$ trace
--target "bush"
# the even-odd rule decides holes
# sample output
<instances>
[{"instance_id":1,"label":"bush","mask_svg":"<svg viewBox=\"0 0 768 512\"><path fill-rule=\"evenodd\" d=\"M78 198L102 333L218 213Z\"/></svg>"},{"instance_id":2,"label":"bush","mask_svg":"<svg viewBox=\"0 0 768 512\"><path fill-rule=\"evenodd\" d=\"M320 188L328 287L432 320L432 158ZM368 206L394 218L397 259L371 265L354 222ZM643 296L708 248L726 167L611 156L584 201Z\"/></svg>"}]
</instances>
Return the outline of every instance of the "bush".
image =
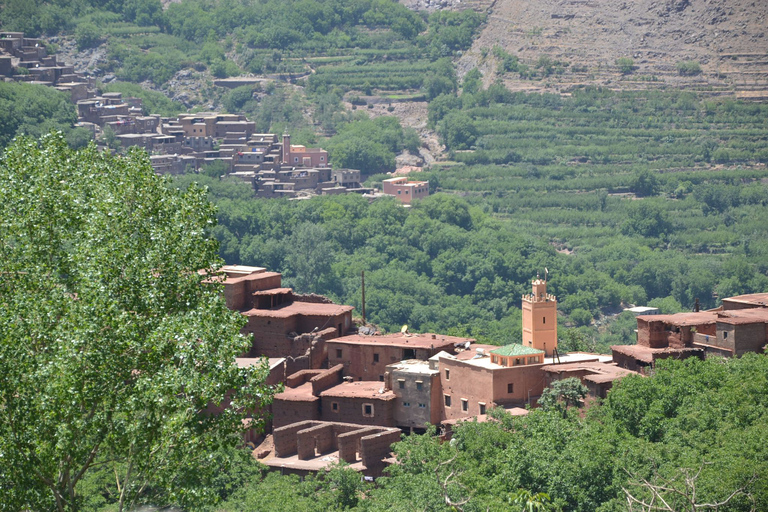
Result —
<instances>
[{"instance_id":1,"label":"bush","mask_svg":"<svg viewBox=\"0 0 768 512\"><path fill-rule=\"evenodd\" d=\"M622 74L626 75L631 74L634 69L634 61L630 58L623 57L616 60L616 64Z\"/></svg>"},{"instance_id":2,"label":"bush","mask_svg":"<svg viewBox=\"0 0 768 512\"><path fill-rule=\"evenodd\" d=\"M688 61L682 61L677 64L677 68L678 72L681 76L693 76L697 75L701 73L701 68L699 62L690 60Z\"/></svg>"},{"instance_id":3,"label":"bush","mask_svg":"<svg viewBox=\"0 0 768 512\"><path fill-rule=\"evenodd\" d=\"M75 31L75 38L78 50L80 51L97 46L102 41L101 33L95 24L86 22L79 25Z\"/></svg>"}]
</instances>

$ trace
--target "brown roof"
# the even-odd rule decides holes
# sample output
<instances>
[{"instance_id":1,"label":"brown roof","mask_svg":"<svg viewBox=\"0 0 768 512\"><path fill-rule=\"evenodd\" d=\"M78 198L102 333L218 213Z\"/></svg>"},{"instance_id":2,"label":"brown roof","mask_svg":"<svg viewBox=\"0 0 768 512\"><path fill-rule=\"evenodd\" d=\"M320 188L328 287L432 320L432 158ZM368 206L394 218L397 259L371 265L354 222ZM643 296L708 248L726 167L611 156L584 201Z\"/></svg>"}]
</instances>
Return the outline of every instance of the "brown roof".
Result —
<instances>
[{"instance_id":1,"label":"brown roof","mask_svg":"<svg viewBox=\"0 0 768 512\"><path fill-rule=\"evenodd\" d=\"M474 358L477 354L477 350L479 349L487 356L489 355L491 350L499 349L499 346L492 345L478 344L474 344L469 347L471 348L459 352L455 355L457 360L469 360Z\"/></svg>"},{"instance_id":2,"label":"brown roof","mask_svg":"<svg viewBox=\"0 0 768 512\"><path fill-rule=\"evenodd\" d=\"M703 349L692 347L688 347L679 349L673 348L652 348L639 345L615 345L610 347L612 351L632 357L636 359L651 364L654 360L654 356L659 355L681 355L687 353L693 353L702 352Z\"/></svg>"},{"instance_id":3,"label":"brown roof","mask_svg":"<svg viewBox=\"0 0 768 512\"><path fill-rule=\"evenodd\" d=\"M729 310L720 312L717 317L717 323L723 323L737 325L760 323L768 323L768 308L754 308L756 309L736 310Z\"/></svg>"},{"instance_id":4,"label":"brown roof","mask_svg":"<svg viewBox=\"0 0 768 512\"><path fill-rule=\"evenodd\" d=\"M385 383L377 381L357 381L353 382L344 382L330 388L320 393L320 397L357 398L367 398L387 401L396 399L395 393L390 390L385 390Z\"/></svg>"},{"instance_id":5,"label":"brown roof","mask_svg":"<svg viewBox=\"0 0 768 512\"><path fill-rule=\"evenodd\" d=\"M256 291L251 294L254 296L266 296L284 294L292 292L292 288L273 288L271 289Z\"/></svg>"},{"instance_id":6,"label":"brown roof","mask_svg":"<svg viewBox=\"0 0 768 512\"><path fill-rule=\"evenodd\" d=\"M639 315L636 319L650 323L661 323L678 326L693 326L705 324L714 324L718 316L716 312L703 311L701 312L693 312L679 313L668 315Z\"/></svg>"},{"instance_id":7,"label":"brown roof","mask_svg":"<svg viewBox=\"0 0 768 512\"><path fill-rule=\"evenodd\" d=\"M284 391L274 395L274 400L295 401L314 401L319 400L319 397L313 395L313 388L311 382L306 382L295 388L290 388L286 387Z\"/></svg>"},{"instance_id":8,"label":"brown roof","mask_svg":"<svg viewBox=\"0 0 768 512\"><path fill-rule=\"evenodd\" d=\"M395 333L384 335L350 335L328 340L327 343L337 343L361 345L383 345L400 347L405 348L435 348L448 346L452 347L456 344L460 343L473 342L474 339L428 333L418 334L409 334Z\"/></svg>"},{"instance_id":9,"label":"brown roof","mask_svg":"<svg viewBox=\"0 0 768 512\"><path fill-rule=\"evenodd\" d=\"M245 316L254 316L272 318L288 318L296 315L315 316L326 316L330 317L353 311L354 307L345 305L314 303L296 301L289 304L269 309L251 309L243 313Z\"/></svg>"},{"instance_id":10,"label":"brown roof","mask_svg":"<svg viewBox=\"0 0 768 512\"><path fill-rule=\"evenodd\" d=\"M542 367L542 371L559 374L583 371L590 372L585 376L585 380L597 383L610 382L630 374L637 374L636 372L618 367L615 363L611 364L596 362L578 362L574 363L555 364Z\"/></svg>"},{"instance_id":11,"label":"brown roof","mask_svg":"<svg viewBox=\"0 0 768 512\"><path fill-rule=\"evenodd\" d=\"M723 302L731 302L745 304L749 304L757 306L768 307L768 293L756 293L754 294L748 294L731 297L724 299L723 298Z\"/></svg>"}]
</instances>

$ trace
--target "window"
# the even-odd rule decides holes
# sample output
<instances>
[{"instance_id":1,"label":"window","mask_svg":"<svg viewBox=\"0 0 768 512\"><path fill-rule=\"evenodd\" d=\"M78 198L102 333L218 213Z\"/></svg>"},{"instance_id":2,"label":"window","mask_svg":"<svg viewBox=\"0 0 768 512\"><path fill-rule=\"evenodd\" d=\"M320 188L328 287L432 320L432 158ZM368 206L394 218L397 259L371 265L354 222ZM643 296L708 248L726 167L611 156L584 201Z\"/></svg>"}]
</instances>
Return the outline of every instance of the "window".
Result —
<instances>
[{"instance_id":1,"label":"window","mask_svg":"<svg viewBox=\"0 0 768 512\"><path fill-rule=\"evenodd\" d=\"M324 156L320 156L320 161L324 161Z\"/></svg>"},{"instance_id":2,"label":"window","mask_svg":"<svg viewBox=\"0 0 768 512\"><path fill-rule=\"evenodd\" d=\"M403 402L403 407L410 407L410 403L408 402Z\"/></svg>"},{"instance_id":3,"label":"window","mask_svg":"<svg viewBox=\"0 0 768 512\"><path fill-rule=\"evenodd\" d=\"M336 352L336 357L338 358L342 358L342 349L337 349Z\"/></svg>"},{"instance_id":4,"label":"window","mask_svg":"<svg viewBox=\"0 0 768 512\"><path fill-rule=\"evenodd\" d=\"M728 336L728 332L727 331L723 331L723 338L726 339L727 339Z\"/></svg>"},{"instance_id":5,"label":"window","mask_svg":"<svg viewBox=\"0 0 768 512\"><path fill-rule=\"evenodd\" d=\"M479 407L479 412L481 415L486 414L486 404L481 402L478 403Z\"/></svg>"},{"instance_id":6,"label":"window","mask_svg":"<svg viewBox=\"0 0 768 512\"><path fill-rule=\"evenodd\" d=\"M398 195L402 194L401 193L400 189L399 191L398 189Z\"/></svg>"},{"instance_id":7,"label":"window","mask_svg":"<svg viewBox=\"0 0 768 512\"><path fill-rule=\"evenodd\" d=\"M426 404L422 403L419 403L418 406L419 408L424 409L426 408Z\"/></svg>"},{"instance_id":8,"label":"window","mask_svg":"<svg viewBox=\"0 0 768 512\"><path fill-rule=\"evenodd\" d=\"M415 359L416 357L416 353L414 349L404 349L403 352L403 360L411 359Z\"/></svg>"},{"instance_id":9,"label":"window","mask_svg":"<svg viewBox=\"0 0 768 512\"><path fill-rule=\"evenodd\" d=\"M383 375L379 375L379 381L383 382L384 381L384 377Z\"/></svg>"},{"instance_id":10,"label":"window","mask_svg":"<svg viewBox=\"0 0 768 512\"><path fill-rule=\"evenodd\" d=\"M338 402L332 402L332 406L331 407L333 412L338 412L339 410L339 406Z\"/></svg>"},{"instance_id":11,"label":"window","mask_svg":"<svg viewBox=\"0 0 768 512\"><path fill-rule=\"evenodd\" d=\"M543 317L542 316L543 324L546 324L546 319L547 318Z\"/></svg>"},{"instance_id":12,"label":"window","mask_svg":"<svg viewBox=\"0 0 768 512\"><path fill-rule=\"evenodd\" d=\"M462 411L467 412L468 410L468 400L466 399L461 399L461 405Z\"/></svg>"},{"instance_id":13,"label":"window","mask_svg":"<svg viewBox=\"0 0 768 512\"><path fill-rule=\"evenodd\" d=\"M445 378L446 380L450 380L450 371L449 369L445 369Z\"/></svg>"},{"instance_id":14,"label":"window","mask_svg":"<svg viewBox=\"0 0 768 512\"><path fill-rule=\"evenodd\" d=\"M398 383L399 389L404 389L405 387L405 383L404 379L398 379Z\"/></svg>"},{"instance_id":15,"label":"window","mask_svg":"<svg viewBox=\"0 0 768 512\"><path fill-rule=\"evenodd\" d=\"M423 382L421 381L416 381L416 386L417 390L421 391L423 388Z\"/></svg>"},{"instance_id":16,"label":"window","mask_svg":"<svg viewBox=\"0 0 768 512\"><path fill-rule=\"evenodd\" d=\"M373 417L374 415L374 409L373 404L363 404L362 409L363 407L363 416L366 417Z\"/></svg>"},{"instance_id":17,"label":"window","mask_svg":"<svg viewBox=\"0 0 768 512\"><path fill-rule=\"evenodd\" d=\"M444 402L446 407L450 407L451 405L451 396L449 395L444 395Z\"/></svg>"},{"instance_id":18,"label":"window","mask_svg":"<svg viewBox=\"0 0 768 512\"><path fill-rule=\"evenodd\" d=\"M299 160L299 159L298 157L294 157L294 161L296 164Z\"/></svg>"},{"instance_id":19,"label":"window","mask_svg":"<svg viewBox=\"0 0 768 512\"><path fill-rule=\"evenodd\" d=\"M512 394L513 392L514 386L513 388L513 383L508 383L507 386L507 392L508 394Z\"/></svg>"},{"instance_id":20,"label":"window","mask_svg":"<svg viewBox=\"0 0 768 512\"><path fill-rule=\"evenodd\" d=\"M373 361L374 363L378 363L379 361L379 354L375 353L373 355Z\"/></svg>"}]
</instances>

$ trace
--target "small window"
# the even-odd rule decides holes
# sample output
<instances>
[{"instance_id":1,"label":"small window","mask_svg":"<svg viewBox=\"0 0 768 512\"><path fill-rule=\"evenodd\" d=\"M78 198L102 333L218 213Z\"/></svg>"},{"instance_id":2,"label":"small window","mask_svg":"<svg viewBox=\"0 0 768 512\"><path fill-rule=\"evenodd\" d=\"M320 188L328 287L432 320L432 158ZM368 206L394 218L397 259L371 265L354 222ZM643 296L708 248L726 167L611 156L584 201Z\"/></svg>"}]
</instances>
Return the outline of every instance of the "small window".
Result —
<instances>
[{"instance_id":1,"label":"small window","mask_svg":"<svg viewBox=\"0 0 768 512\"><path fill-rule=\"evenodd\" d=\"M336 352L336 357L338 358L342 358L342 349L337 349Z\"/></svg>"},{"instance_id":2,"label":"small window","mask_svg":"<svg viewBox=\"0 0 768 512\"><path fill-rule=\"evenodd\" d=\"M374 411L373 404L363 404L363 416L366 417L373 417L374 415Z\"/></svg>"},{"instance_id":3,"label":"small window","mask_svg":"<svg viewBox=\"0 0 768 512\"><path fill-rule=\"evenodd\" d=\"M333 412L338 412L339 410L339 406L338 402L332 402L332 406L331 407Z\"/></svg>"},{"instance_id":4,"label":"small window","mask_svg":"<svg viewBox=\"0 0 768 512\"><path fill-rule=\"evenodd\" d=\"M398 383L399 389L404 389L405 387L405 383L404 379L398 379Z\"/></svg>"},{"instance_id":5,"label":"small window","mask_svg":"<svg viewBox=\"0 0 768 512\"><path fill-rule=\"evenodd\" d=\"M374 363L378 363L379 361L379 354L375 353L373 355L373 361Z\"/></svg>"},{"instance_id":6,"label":"small window","mask_svg":"<svg viewBox=\"0 0 768 512\"><path fill-rule=\"evenodd\" d=\"M423 389L423 382L421 381L416 381L416 389L420 391Z\"/></svg>"},{"instance_id":7,"label":"small window","mask_svg":"<svg viewBox=\"0 0 768 512\"><path fill-rule=\"evenodd\" d=\"M486 404L481 402L478 403L479 407L479 412L481 415L486 414Z\"/></svg>"},{"instance_id":8,"label":"small window","mask_svg":"<svg viewBox=\"0 0 768 512\"><path fill-rule=\"evenodd\" d=\"M450 371L449 369L445 369L445 378L446 380L450 380Z\"/></svg>"},{"instance_id":9,"label":"small window","mask_svg":"<svg viewBox=\"0 0 768 512\"><path fill-rule=\"evenodd\" d=\"M324 161L324 156L320 156L320 161Z\"/></svg>"},{"instance_id":10,"label":"small window","mask_svg":"<svg viewBox=\"0 0 768 512\"><path fill-rule=\"evenodd\" d=\"M727 331L723 331L723 338L726 339L727 339L728 336L728 332Z\"/></svg>"},{"instance_id":11,"label":"small window","mask_svg":"<svg viewBox=\"0 0 768 512\"><path fill-rule=\"evenodd\" d=\"M543 324L546 324L546 319L547 318L543 317L542 316Z\"/></svg>"},{"instance_id":12,"label":"small window","mask_svg":"<svg viewBox=\"0 0 768 512\"><path fill-rule=\"evenodd\" d=\"M461 405L462 411L467 412L468 410L468 400L466 399L461 399Z\"/></svg>"},{"instance_id":13,"label":"small window","mask_svg":"<svg viewBox=\"0 0 768 512\"><path fill-rule=\"evenodd\" d=\"M426 404L422 403L420 403L419 402L418 407L424 409L426 408Z\"/></svg>"},{"instance_id":14,"label":"small window","mask_svg":"<svg viewBox=\"0 0 768 512\"><path fill-rule=\"evenodd\" d=\"M299 158L298 157L294 157L294 162L298 162L299 160Z\"/></svg>"},{"instance_id":15,"label":"small window","mask_svg":"<svg viewBox=\"0 0 768 512\"><path fill-rule=\"evenodd\" d=\"M408 402L403 402L403 407L410 407L410 403Z\"/></svg>"},{"instance_id":16,"label":"small window","mask_svg":"<svg viewBox=\"0 0 768 512\"><path fill-rule=\"evenodd\" d=\"M400 189L399 191L398 189L398 195L402 194L401 193Z\"/></svg>"},{"instance_id":17,"label":"small window","mask_svg":"<svg viewBox=\"0 0 768 512\"><path fill-rule=\"evenodd\" d=\"M383 382L384 381L384 377L383 375L379 375L379 381Z\"/></svg>"},{"instance_id":18,"label":"small window","mask_svg":"<svg viewBox=\"0 0 768 512\"><path fill-rule=\"evenodd\" d=\"M451 407L451 396L449 395L444 395L444 402L446 407Z\"/></svg>"},{"instance_id":19,"label":"small window","mask_svg":"<svg viewBox=\"0 0 768 512\"><path fill-rule=\"evenodd\" d=\"M512 394L514 392L513 390L514 388L513 383L508 383L507 386L507 392L508 394Z\"/></svg>"}]
</instances>

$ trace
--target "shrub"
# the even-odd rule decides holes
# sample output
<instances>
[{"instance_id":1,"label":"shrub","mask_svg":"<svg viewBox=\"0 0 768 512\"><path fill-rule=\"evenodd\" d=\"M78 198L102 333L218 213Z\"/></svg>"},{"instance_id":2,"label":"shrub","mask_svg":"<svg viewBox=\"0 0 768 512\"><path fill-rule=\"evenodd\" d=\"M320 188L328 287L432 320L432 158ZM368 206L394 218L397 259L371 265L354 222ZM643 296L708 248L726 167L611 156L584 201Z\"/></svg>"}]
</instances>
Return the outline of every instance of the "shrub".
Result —
<instances>
[{"instance_id":1,"label":"shrub","mask_svg":"<svg viewBox=\"0 0 768 512\"><path fill-rule=\"evenodd\" d=\"M690 60L688 61L682 61L677 64L677 68L678 72L681 76L693 76L697 75L701 73L701 68L699 62Z\"/></svg>"}]
</instances>

